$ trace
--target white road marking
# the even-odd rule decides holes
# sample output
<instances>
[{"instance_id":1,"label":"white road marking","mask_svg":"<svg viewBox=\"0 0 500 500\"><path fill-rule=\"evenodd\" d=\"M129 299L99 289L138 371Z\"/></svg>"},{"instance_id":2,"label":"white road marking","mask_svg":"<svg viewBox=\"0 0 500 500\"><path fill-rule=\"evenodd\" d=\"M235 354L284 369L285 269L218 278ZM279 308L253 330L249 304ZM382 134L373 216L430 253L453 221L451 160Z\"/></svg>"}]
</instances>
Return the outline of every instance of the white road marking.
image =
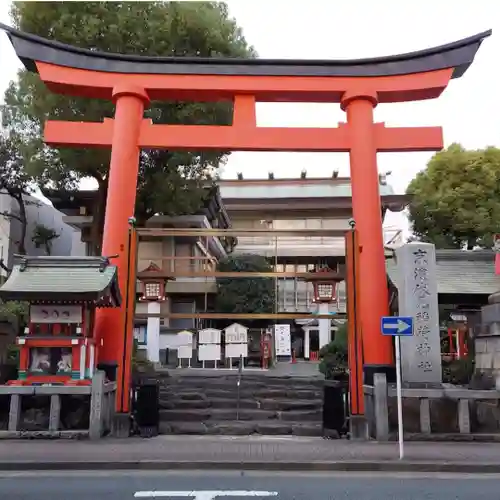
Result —
<instances>
[{"instance_id":1,"label":"white road marking","mask_svg":"<svg viewBox=\"0 0 500 500\"><path fill-rule=\"evenodd\" d=\"M277 496L279 492L261 491L227 490L217 491L203 490L196 491L139 491L134 494L134 498L171 498L190 497L194 500L213 500L219 497L268 497Z\"/></svg>"}]
</instances>

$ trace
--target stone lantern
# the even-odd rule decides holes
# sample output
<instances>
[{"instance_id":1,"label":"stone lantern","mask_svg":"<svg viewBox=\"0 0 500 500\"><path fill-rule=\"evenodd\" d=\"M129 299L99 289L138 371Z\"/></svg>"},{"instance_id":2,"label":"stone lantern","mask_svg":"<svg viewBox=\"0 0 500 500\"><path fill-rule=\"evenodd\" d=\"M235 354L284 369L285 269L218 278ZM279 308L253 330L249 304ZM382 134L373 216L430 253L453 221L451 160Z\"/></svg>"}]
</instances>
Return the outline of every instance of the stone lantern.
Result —
<instances>
[{"instance_id":1,"label":"stone lantern","mask_svg":"<svg viewBox=\"0 0 500 500\"><path fill-rule=\"evenodd\" d=\"M138 301L145 302L158 302L165 301L165 291L166 281L171 278L164 276L162 270L155 264L152 261L147 268L138 273L137 277L140 283L141 290L140 291L141 295Z\"/></svg>"},{"instance_id":2,"label":"stone lantern","mask_svg":"<svg viewBox=\"0 0 500 500\"><path fill-rule=\"evenodd\" d=\"M166 300L166 283L174 278L165 274L155 263L151 262L146 269L137 273L137 278L140 283L140 291L141 295L139 299L140 302L147 302L147 312L148 316L146 330L146 347L148 360L154 363L159 363L160 343L160 319L161 303Z\"/></svg>"},{"instance_id":3,"label":"stone lantern","mask_svg":"<svg viewBox=\"0 0 500 500\"><path fill-rule=\"evenodd\" d=\"M339 282L344 281L344 276L334 271L327 267L323 267L312 273L305 280L313 284L314 298L314 302L318 304L318 309L317 313L322 315L329 314L329 304L334 302L336 299L337 286ZM322 318L318 320L319 330L319 347L320 349L331 341L331 319Z\"/></svg>"}]
</instances>

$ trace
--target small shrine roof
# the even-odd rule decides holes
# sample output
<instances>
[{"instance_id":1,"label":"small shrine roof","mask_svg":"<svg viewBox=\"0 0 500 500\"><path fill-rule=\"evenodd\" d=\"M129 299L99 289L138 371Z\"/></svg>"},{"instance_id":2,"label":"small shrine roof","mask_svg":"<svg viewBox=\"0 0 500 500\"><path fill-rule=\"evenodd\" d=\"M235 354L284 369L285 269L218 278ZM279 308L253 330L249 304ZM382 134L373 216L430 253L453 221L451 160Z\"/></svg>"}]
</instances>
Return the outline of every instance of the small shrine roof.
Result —
<instances>
[{"instance_id":1,"label":"small shrine roof","mask_svg":"<svg viewBox=\"0 0 500 500\"><path fill-rule=\"evenodd\" d=\"M0 300L18 300L36 303L80 303L89 302L93 303L98 307L116 307L120 305L122 300L118 282L117 267L110 264L109 259L105 257L40 257L16 256L17 260L6 282L0 288Z\"/></svg>"},{"instance_id":2,"label":"small shrine roof","mask_svg":"<svg viewBox=\"0 0 500 500\"><path fill-rule=\"evenodd\" d=\"M175 281L175 277L168 273L164 272L161 268L151 261L147 268L142 270L137 273L137 279L141 280L154 279L162 279L168 281Z\"/></svg>"}]
</instances>

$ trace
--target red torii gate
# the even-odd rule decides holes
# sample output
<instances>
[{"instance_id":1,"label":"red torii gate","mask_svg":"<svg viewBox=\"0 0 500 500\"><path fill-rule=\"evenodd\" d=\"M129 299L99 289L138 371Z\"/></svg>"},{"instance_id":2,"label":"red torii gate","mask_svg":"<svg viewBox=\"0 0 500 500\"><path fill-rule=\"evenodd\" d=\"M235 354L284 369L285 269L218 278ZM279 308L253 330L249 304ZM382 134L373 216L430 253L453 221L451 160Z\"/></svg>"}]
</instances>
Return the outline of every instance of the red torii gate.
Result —
<instances>
[{"instance_id":1,"label":"red torii gate","mask_svg":"<svg viewBox=\"0 0 500 500\"><path fill-rule=\"evenodd\" d=\"M359 317L362 330L365 377L388 369L393 363L391 338L381 336L380 321L389 311L376 154L380 152L415 151L436 151L443 147L441 127L391 128L373 121L373 110L378 103L393 103L438 98L452 78L461 77L473 60L482 41L490 35L489 31L447 45L402 55L356 60L255 60L149 57L112 54L81 49L31 35L0 25L8 34L18 56L29 70L37 72L50 90L57 93L113 100L116 104L115 118L99 123L48 121L45 128L45 141L53 146L108 147L112 149L102 251L103 255L117 255L120 289L127 290L126 270L129 262L128 219L134 213L140 148L201 150L350 152L353 214L359 239L360 295ZM257 127L255 102L296 102L339 103L347 115L347 121L334 128L309 128ZM234 113L232 126L156 125L142 117L149 100L234 101ZM132 341L132 314L127 316L125 303L120 310L99 310L96 327L104 343L100 356L102 361L122 361L124 352L129 352ZM129 366L119 363L117 406L119 412L128 412Z\"/></svg>"}]
</instances>

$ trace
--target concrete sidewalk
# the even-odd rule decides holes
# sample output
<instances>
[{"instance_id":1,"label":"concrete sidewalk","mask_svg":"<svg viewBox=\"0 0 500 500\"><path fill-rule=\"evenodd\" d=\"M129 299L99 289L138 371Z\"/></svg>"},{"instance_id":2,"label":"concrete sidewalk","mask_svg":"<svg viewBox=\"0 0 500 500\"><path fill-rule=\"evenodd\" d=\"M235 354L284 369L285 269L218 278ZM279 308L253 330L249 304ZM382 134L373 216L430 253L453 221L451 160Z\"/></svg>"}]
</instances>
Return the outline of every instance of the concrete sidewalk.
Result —
<instances>
[{"instance_id":1,"label":"concrete sidewalk","mask_svg":"<svg viewBox=\"0 0 500 500\"><path fill-rule=\"evenodd\" d=\"M326 440L319 438L279 437L255 437L161 436L153 439L132 438L120 440L108 438L97 442L69 440L0 441L0 471L25 470L88 470L139 469L148 470L188 469L277 470L330 471L382 471L500 473L500 444L492 443L407 443L405 447L406 456L402 462L398 458L397 443L359 443L340 440Z\"/></svg>"}]
</instances>

